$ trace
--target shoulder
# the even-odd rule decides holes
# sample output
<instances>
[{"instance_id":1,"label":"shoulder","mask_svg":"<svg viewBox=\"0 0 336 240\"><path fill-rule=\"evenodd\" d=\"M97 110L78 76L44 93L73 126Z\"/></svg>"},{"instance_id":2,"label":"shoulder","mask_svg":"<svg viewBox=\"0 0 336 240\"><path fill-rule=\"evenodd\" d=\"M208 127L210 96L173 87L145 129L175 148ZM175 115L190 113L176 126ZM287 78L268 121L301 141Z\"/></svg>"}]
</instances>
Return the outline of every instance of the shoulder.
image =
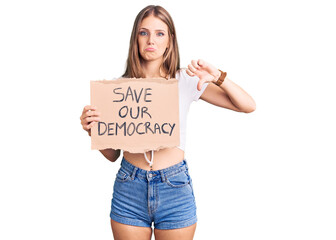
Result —
<instances>
[{"instance_id":1,"label":"shoulder","mask_svg":"<svg viewBox=\"0 0 336 240\"><path fill-rule=\"evenodd\" d=\"M186 78L187 75L186 70L188 68L181 68L177 70L176 73L176 79L185 78Z\"/></svg>"}]
</instances>

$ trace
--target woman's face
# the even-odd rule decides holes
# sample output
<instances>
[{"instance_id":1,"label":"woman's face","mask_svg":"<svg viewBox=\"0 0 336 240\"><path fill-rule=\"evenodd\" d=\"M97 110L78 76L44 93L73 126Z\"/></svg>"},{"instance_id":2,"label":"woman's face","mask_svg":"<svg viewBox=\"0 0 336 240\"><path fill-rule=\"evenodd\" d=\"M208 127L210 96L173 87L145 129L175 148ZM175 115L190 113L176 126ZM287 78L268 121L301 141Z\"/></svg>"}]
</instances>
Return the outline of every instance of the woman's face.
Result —
<instances>
[{"instance_id":1,"label":"woman's face","mask_svg":"<svg viewBox=\"0 0 336 240\"><path fill-rule=\"evenodd\" d=\"M147 17L141 22L138 35L138 42L139 50L140 54L144 60L151 61L159 59L162 59L164 53L167 47L169 46L168 27L163 21L158 18L151 15Z\"/></svg>"}]
</instances>

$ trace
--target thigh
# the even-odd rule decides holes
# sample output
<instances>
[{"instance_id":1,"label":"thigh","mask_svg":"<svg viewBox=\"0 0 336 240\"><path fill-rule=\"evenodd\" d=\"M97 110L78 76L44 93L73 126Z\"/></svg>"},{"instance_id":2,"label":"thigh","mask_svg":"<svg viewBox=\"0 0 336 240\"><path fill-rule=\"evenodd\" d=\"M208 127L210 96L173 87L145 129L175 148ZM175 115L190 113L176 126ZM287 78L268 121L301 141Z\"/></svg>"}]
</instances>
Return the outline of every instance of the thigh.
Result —
<instances>
[{"instance_id":1,"label":"thigh","mask_svg":"<svg viewBox=\"0 0 336 240\"><path fill-rule=\"evenodd\" d=\"M154 229L155 240L191 240L193 239L196 228L197 223L196 223L192 225L184 228L172 229L168 230Z\"/></svg>"},{"instance_id":2,"label":"thigh","mask_svg":"<svg viewBox=\"0 0 336 240\"><path fill-rule=\"evenodd\" d=\"M111 226L113 234L114 239L117 240L150 240L151 238L152 232L152 228L150 227L142 227L129 225L120 223L115 221L111 219Z\"/></svg>"}]
</instances>

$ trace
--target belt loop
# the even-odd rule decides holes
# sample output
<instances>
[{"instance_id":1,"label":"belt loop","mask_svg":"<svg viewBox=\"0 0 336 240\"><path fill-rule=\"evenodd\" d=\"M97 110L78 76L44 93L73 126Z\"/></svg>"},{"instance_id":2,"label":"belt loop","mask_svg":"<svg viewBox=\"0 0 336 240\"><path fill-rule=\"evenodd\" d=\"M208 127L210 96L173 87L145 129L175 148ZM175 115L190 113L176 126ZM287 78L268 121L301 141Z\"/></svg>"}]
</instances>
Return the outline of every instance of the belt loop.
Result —
<instances>
[{"instance_id":1,"label":"belt loop","mask_svg":"<svg viewBox=\"0 0 336 240\"><path fill-rule=\"evenodd\" d=\"M188 164L186 159L184 159L185 164L186 168L186 170L190 169L188 168Z\"/></svg>"},{"instance_id":2,"label":"belt loop","mask_svg":"<svg viewBox=\"0 0 336 240\"><path fill-rule=\"evenodd\" d=\"M166 177L163 171L161 170L159 170L159 171L161 175L162 182L166 182Z\"/></svg>"},{"instance_id":3,"label":"belt loop","mask_svg":"<svg viewBox=\"0 0 336 240\"><path fill-rule=\"evenodd\" d=\"M136 175L136 173L138 169L137 167L134 167L131 177L131 178L133 181Z\"/></svg>"}]
</instances>

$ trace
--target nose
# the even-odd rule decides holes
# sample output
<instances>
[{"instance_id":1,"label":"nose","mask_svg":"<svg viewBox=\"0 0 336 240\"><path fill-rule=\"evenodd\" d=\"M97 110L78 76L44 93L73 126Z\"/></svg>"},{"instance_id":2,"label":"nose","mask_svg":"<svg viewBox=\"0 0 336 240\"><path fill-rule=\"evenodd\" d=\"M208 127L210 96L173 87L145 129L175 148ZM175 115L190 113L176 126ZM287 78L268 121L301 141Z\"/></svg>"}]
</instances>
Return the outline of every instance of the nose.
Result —
<instances>
[{"instance_id":1,"label":"nose","mask_svg":"<svg viewBox=\"0 0 336 240\"><path fill-rule=\"evenodd\" d=\"M148 42L147 40L148 45L152 45L154 43L153 36L154 35L150 34L148 36Z\"/></svg>"}]
</instances>

